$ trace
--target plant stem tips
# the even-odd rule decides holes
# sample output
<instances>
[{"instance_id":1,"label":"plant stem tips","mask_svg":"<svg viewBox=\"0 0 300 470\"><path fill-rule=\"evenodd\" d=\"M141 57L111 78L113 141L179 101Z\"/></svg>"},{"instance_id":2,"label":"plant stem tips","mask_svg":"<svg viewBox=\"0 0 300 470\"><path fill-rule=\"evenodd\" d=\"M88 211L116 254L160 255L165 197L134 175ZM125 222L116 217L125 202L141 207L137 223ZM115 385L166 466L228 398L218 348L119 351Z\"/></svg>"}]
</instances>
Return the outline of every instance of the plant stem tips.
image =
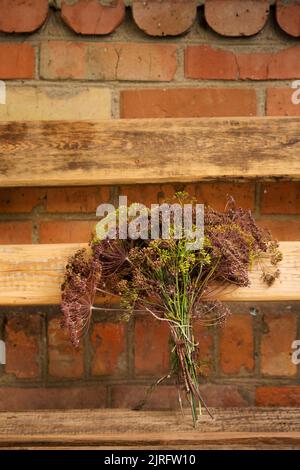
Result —
<instances>
[{"instance_id":1,"label":"plant stem tips","mask_svg":"<svg viewBox=\"0 0 300 470\"><path fill-rule=\"evenodd\" d=\"M137 311L152 315L158 321L167 322L170 330L171 343L171 369L169 374L158 381L159 383L166 378L174 378L177 384L179 401L182 407L181 391L184 390L192 415L193 425L197 423L203 407L210 413L201 394L198 378L204 372L198 353L199 345L195 341L193 329L197 322L206 327L223 324L229 313L228 308L216 299L221 290L231 285L235 287L249 285L249 272L254 261L258 262L262 272L262 280L271 285L279 274L277 263L282 259L276 242L272 240L270 234L257 226L250 212L237 207L232 199L229 199L224 212L219 212L209 207L204 208L204 236L202 245L193 251L189 249L190 240L184 235L180 238L174 236L176 228L172 219L169 239L159 238L154 240L136 239L128 239L93 238L88 249L79 251L69 260L62 289L62 298L63 326L69 330L71 340L76 347L82 335L88 328L93 311L101 308L94 305L97 296L112 295L120 297L120 307L112 310L123 311L123 318L128 318ZM182 205L191 201L185 193L177 193L175 197L177 203Z\"/></svg>"}]
</instances>

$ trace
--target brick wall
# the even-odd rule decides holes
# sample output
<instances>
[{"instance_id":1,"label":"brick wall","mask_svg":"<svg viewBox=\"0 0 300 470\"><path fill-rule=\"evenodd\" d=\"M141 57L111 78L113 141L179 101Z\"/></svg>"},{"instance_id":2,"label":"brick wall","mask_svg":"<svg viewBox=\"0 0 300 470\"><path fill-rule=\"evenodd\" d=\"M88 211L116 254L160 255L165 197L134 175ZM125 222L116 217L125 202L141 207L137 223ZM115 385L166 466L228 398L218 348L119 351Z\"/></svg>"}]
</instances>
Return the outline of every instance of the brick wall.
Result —
<instances>
[{"instance_id":1,"label":"brick wall","mask_svg":"<svg viewBox=\"0 0 300 470\"><path fill-rule=\"evenodd\" d=\"M300 115L300 106L291 103L291 82L300 77L299 2L278 2L269 9L269 2L211 0L195 9L200 2L174 2L174 19L164 12L161 2L151 2L148 10L138 1L125 11L123 2L117 0L113 7L104 7L99 0L71 2L54 2L49 10L47 1L19 2L0 0L0 79L5 80L7 88L7 105L0 105L0 120L103 119L130 118L290 115ZM74 351L65 334L59 327L59 307L37 308L2 308L0 318L0 338L5 339L7 347L7 365L0 367L0 409L135 406L143 397L148 385L169 369L168 331L146 316L139 316L127 325L108 313L95 315L89 334L78 351ZM300 183L289 181L218 181L204 183L131 186L56 188L22 188L0 189L0 244L87 242L95 220L95 209L102 202L116 202L119 194L128 195L129 200L149 204L160 201L180 189L186 189L200 201L222 210L227 193L233 195L239 204L252 210L260 224L270 228L274 236L282 240L300 240ZM299 304L232 304L233 314L225 329L201 331L201 357L207 364L208 379L202 387L212 405L300 405L300 371L291 361L293 339L300 339ZM147 406L157 408L176 407L176 392L171 383L156 390ZM83 2L96 9L93 15L84 14ZM105 14L105 21L95 23L99 7Z\"/></svg>"}]
</instances>

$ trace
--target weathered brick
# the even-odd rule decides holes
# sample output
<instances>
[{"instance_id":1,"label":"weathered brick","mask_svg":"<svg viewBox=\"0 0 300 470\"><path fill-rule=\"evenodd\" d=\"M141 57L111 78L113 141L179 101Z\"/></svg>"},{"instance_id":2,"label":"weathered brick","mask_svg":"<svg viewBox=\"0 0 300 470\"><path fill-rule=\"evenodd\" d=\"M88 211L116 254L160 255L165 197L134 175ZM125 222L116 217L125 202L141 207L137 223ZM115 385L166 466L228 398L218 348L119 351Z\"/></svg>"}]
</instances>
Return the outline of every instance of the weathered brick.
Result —
<instances>
[{"instance_id":1,"label":"weathered brick","mask_svg":"<svg viewBox=\"0 0 300 470\"><path fill-rule=\"evenodd\" d=\"M254 209L255 184L251 183L214 182L210 183L196 183L185 184L177 183L169 184L125 185L119 187L119 194L128 197L128 204L136 202L142 203L149 207L153 204L161 203L165 200L172 198L177 191L185 191L191 196L197 199L199 203L207 204L218 210L224 210L227 200L227 196L232 196L238 205L248 209Z\"/></svg>"},{"instance_id":2,"label":"weathered brick","mask_svg":"<svg viewBox=\"0 0 300 470\"><path fill-rule=\"evenodd\" d=\"M28 213L32 211L32 209L38 206L42 206L45 202L46 198L46 189L38 188L0 188L0 213Z\"/></svg>"},{"instance_id":3,"label":"weathered brick","mask_svg":"<svg viewBox=\"0 0 300 470\"><path fill-rule=\"evenodd\" d=\"M6 356L5 372L8 374L12 374L19 378L35 378L40 375L41 367L41 349L40 345L41 325L41 319L39 315L31 314L23 314L19 313L8 317L5 330Z\"/></svg>"},{"instance_id":4,"label":"weathered brick","mask_svg":"<svg viewBox=\"0 0 300 470\"><path fill-rule=\"evenodd\" d=\"M243 407L253 405L254 397L254 392L251 387L245 386L236 386L224 385L209 384L200 386L200 391L208 406L213 407ZM117 385L112 388L112 407L117 408L135 408L145 400L146 395L149 390L149 386L137 385ZM147 400L144 404L143 409L148 410L158 410L179 409L178 392L175 386L160 385L155 388L151 394L147 396ZM180 392L183 404L187 406L184 390L181 389Z\"/></svg>"},{"instance_id":5,"label":"weathered brick","mask_svg":"<svg viewBox=\"0 0 300 470\"><path fill-rule=\"evenodd\" d=\"M178 89L143 89L123 90L121 94L121 117L126 118L179 117L203 117L226 116L252 116L256 115L256 93L254 89L213 88L180 88Z\"/></svg>"},{"instance_id":6,"label":"weathered brick","mask_svg":"<svg viewBox=\"0 0 300 470\"><path fill-rule=\"evenodd\" d=\"M105 323L95 323L93 326L91 336L91 344L93 349L93 353L91 367L91 371L92 375L113 375L124 374L127 368L126 357L125 323L113 323L107 322Z\"/></svg>"},{"instance_id":7,"label":"weathered brick","mask_svg":"<svg viewBox=\"0 0 300 470\"><path fill-rule=\"evenodd\" d=\"M97 35L108 34L115 30L120 25L124 18L125 12L125 5L123 0L113 0L110 5L104 5L97 0L77 0L71 3L69 1L63 0L61 7L61 15L66 24L77 33L82 34L90 34Z\"/></svg>"},{"instance_id":8,"label":"weathered brick","mask_svg":"<svg viewBox=\"0 0 300 470\"><path fill-rule=\"evenodd\" d=\"M253 326L253 321L252 317L244 315L232 315L227 321L225 327L220 330L220 366L223 373L229 375L248 374L252 372L254 367L254 349Z\"/></svg>"},{"instance_id":9,"label":"weathered brick","mask_svg":"<svg viewBox=\"0 0 300 470\"><path fill-rule=\"evenodd\" d=\"M239 54L236 56L239 70L239 77L242 79L264 80L271 79L289 79L298 78L300 75L300 46L294 46L292 47L286 48L279 51L267 54L265 53L261 53Z\"/></svg>"},{"instance_id":10,"label":"weathered brick","mask_svg":"<svg viewBox=\"0 0 300 470\"><path fill-rule=\"evenodd\" d=\"M278 240L283 241L300 241L300 220L290 220L292 219L284 220L280 220L268 219L261 218L263 219L258 220L258 225L270 231L272 235L272 237Z\"/></svg>"},{"instance_id":11,"label":"weathered brick","mask_svg":"<svg viewBox=\"0 0 300 470\"><path fill-rule=\"evenodd\" d=\"M268 88L266 95L266 114L269 116L300 116L300 103L296 104L300 98L300 93L297 89L287 88ZM295 104L292 100L293 96L295 98L296 102Z\"/></svg>"},{"instance_id":12,"label":"weathered brick","mask_svg":"<svg viewBox=\"0 0 300 470\"><path fill-rule=\"evenodd\" d=\"M100 186L98 187L70 187L54 188L0 188L0 213L30 213L35 207L40 207L50 213L95 213L99 204L106 202L110 202L111 187L107 186Z\"/></svg>"},{"instance_id":13,"label":"weathered brick","mask_svg":"<svg viewBox=\"0 0 300 470\"><path fill-rule=\"evenodd\" d=\"M238 53L223 49L218 48L214 48L208 45L193 45L187 47L185 51L185 77L195 79L216 79L229 80L248 79L257 80L280 79L291 79L299 77L300 73L300 67L299 63L300 53L300 46L295 46L283 49L276 52Z\"/></svg>"},{"instance_id":14,"label":"weathered brick","mask_svg":"<svg viewBox=\"0 0 300 470\"><path fill-rule=\"evenodd\" d=\"M300 406L300 386L262 386L256 388L256 406L274 406L278 407L285 406Z\"/></svg>"},{"instance_id":15,"label":"weathered brick","mask_svg":"<svg viewBox=\"0 0 300 470\"><path fill-rule=\"evenodd\" d=\"M200 391L208 406L213 407L245 407L253 405L254 399L254 391L251 386L243 385L240 386L232 385L207 384L200 387Z\"/></svg>"},{"instance_id":16,"label":"weathered brick","mask_svg":"<svg viewBox=\"0 0 300 470\"><path fill-rule=\"evenodd\" d=\"M246 209L254 209L255 189L255 185L252 183L245 183L217 182L207 183L203 182L203 183L188 184L185 189L189 194L196 198L199 203L207 204L217 210L224 211L227 201L227 196L232 196L238 205Z\"/></svg>"},{"instance_id":17,"label":"weathered brick","mask_svg":"<svg viewBox=\"0 0 300 470\"><path fill-rule=\"evenodd\" d=\"M136 408L144 401L146 396L149 391L149 386L136 384L132 385L122 385L114 385L111 392L112 402L112 408ZM175 386L169 386L161 385L156 387L150 395L148 393L147 399L143 407L146 410L160 410L177 409L179 408L178 393ZM184 393L182 393L182 398L184 401Z\"/></svg>"},{"instance_id":18,"label":"weathered brick","mask_svg":"<svg viewBox=\"0 0 300 470\"><path fill-rule=\"evenodd\" d=\"M87 242L90 240L97 221L81 220L52 220L50 221L42 221L40 225L40 243L74 243Z\"/></svg>"},{"instance_id":19,"label":"weathered brick","mask_svg":"<svg viewBox=\"0 0 300 470\"><path fill-rule=\"evenodd\" d=\"M63 78L66 79L85 78L86 70L85 58L87 45L85 43L68 41L50 41L44 42L41 46L40 55L40 73L42 78L51 79Z\"/></svg>"},{"instance_id":20,"label":"weathered brick","mask_svg":"<svg viewBox=\"0 0 300 470\"><path fill-rule=\"evenodd\" d=\"M32 45L24 43L0 43L0 79L29 79L34 78L35 72L35 51Z\"/></svg>"},{"instance_id":21,"label":"weathered brick","mask_svg":"<svg viewBox=\"0 0 300 470\"><path fill-rule=\"evenodd\" d=\"M69 78L99 80L114 80L169 81L173 79L177 68L176 50L176 46L171 44L145 43L75 43L66 41L50 41L42 45L41 56L41 74L43 78L52 79L65 79Z\"/></svg>"},{"instance_id":22,"label":"weathered brick","mask_svg":"<svg viewBox=\"0 0 300 470\"><path fill-rule=\"evenodd\" d=\"M83 353L83 347L81 341L79 348L75 349L70 340L67 330L61 328L60 323L60 319L56 318L49 319L48 328L48 355L49 359L48 372L50 376L57 378L80 378L83 374L84 370Z\"/></svg>"},{"instance_id":23,"label":"weathered brick","mask_svg":"<svg viewBox=\"0 0 300 470\"><path fill-rule=\"evenodd\" d=\"M263 315L263 328L261 342L261 373L270 376L281 376L286 377L295 376L298 367L292 362L292 343L296 338L296 331L297 325L296 316L293 314L284 314L286 315L268 313L268 314Z\"/></svg>"},{"instance_id":24,"label":"weathered brick","mask_svg":"<svg viewBox=\"0 0 300 470\"><path fill-rule=\"evenodd\" d=\"M25 244L32 243L32 221L6 221L4 222L0 222L0 244Z\"/></svg>"},{"instance_id":25,"label":"weathered brick","mask_svg":"<svg viewBox=\"0 0 300 470\"><path fill-rule=\"evenodd\" d=\"M274 183L263 183L261 191L261 214L300 214L300 182L278 182Z\"/></svg>"},{"instance_id":26,"label":"weathered brick","mask_svg":"<svg viewBox=\"0 0 300 470\"><path fill-rule=\"evenodd\" d=\"M185 75L187 78L200 79L211 79L234 80L238 79L238 71L235 53L225 50L214 48L208 45L194 45L192 46L187 46L185 50Z\"/></svg>"},{"instance_id":27,"label":"weathered brick","mask_svg":"<svg viewBox=\"0 0 300 470\"><path fill-rule=\"evenodd\" d=\"M98 206L102 203L108 203L110 199L111 188L107 186L101 187L76 187L48 188L47 191L47 197L46 208L47 212L54 213L95 213ZM1 191L0 196L1 198Z\"/></svg>"},{"instance_id":28,"label":"weathered brick","mask_svg":"<svg viewBox=\"0 0 300 470\"><path fill-rule=\"evenodd\" d=\"M127 199L128 204L136 203L137 202L145 205L149 208L153 204L161 203L165 198L171 198L175 194L176 190L175 185L167 184L160 184L162 185L154 184L140 185L123 185L119 187L119 195L127 196L128 200Z\"/></svg>"},{"instance_id":29,"label":"weathered brick","mask_svg":"<svg viewBox=\"0 0 300 470\"><path fill-rule=\"evenodd\" d=\"M148 316L141 316L136 319L135 328L135 371L137 375L159 375L168 372L169 368L169 327L164 322L151 318Z\"/></svg>"},{"instance_id":30,"label":"weathered brick","mask_svg":"<svg viewBox=\"0 0 300 470\"><path fill-rule=\"evenodd\" d=\"M300 75L300 46L294 46L282 50L272 55L268 67L268 79L297 79Z\"/></svg>"},{"instance_id":31,"label":"weathered brick","mask_svg":"<svg viewBox=\"0 0 300 470\"><path fill-rule=\"evenodd\" d=\"M26 410L49 409L81 409L104 408L107 406L107 391L105 386L89 386L85 385L80 387L54 387L44 388L4 387L0 387L0 411L15 411Z\"/></svg>"},{"instance_id":32,"label":"weathered brick","mask_svg":"<svg viewBox=\"0 0 300 470\"><path fill-rule=\"evenodd\" d=\"M14 32L19 33L27 33L37 30L44 22L48 13L48 0L0 0L0 9L1 13L0 22L0 31L8 33Z\"/></svg>"},{"instance_id":33,"label":"weathered brick","mask_svg":"<svg viewBox=\"0 0 300 470\"><path fill-rule=\"evenodd\" d=\"M247 79L256 80L267 80L269 77L269 68L273 55L266 53L244 53L242 54L237 54L235 55L238 70L237 77L243 80Z\"/></svg>"},{"instance_id":34,"label":"weathered brick","mask_svg":"<svg viewBox=\"0 0 300 470\"><path fill-rule=\"evenodd\" d=\"M205 0L205 18L210 27L219 34L226 36L250 36L258 33L265 26L269 13L269 0Z\"/></svg>"},{"instance_id":35,"label":"weathered brick","mask_svg":"<svg viewBox=\"0 0 300 470\"><path fill-rule=\"evenodd\" d=\"M298 0L276 0L276 18L279 25L286 33L292 36L296 37L300 37L300 4Z\"/></svg>"},{"instance_id":36,"label":"weathered brick","mask_svg":"<svg viewBox=\"0 0 300 470\"><path fill-rule=\"evenodd\" d=\"M75 120L88 120L109 119L111 116L111 98L109 89L93 87L60 85L62 86L11 86L7 85L6 106L0 106L0 121L14 120L12 121L33 120Z\"/></svg>"},{"instance_id":37,"label":"weathered brick","mask_svg":"<svg viewBox=\"0 0 300 470\"><path fill-rule=\"evenodd\" d=\"M175 36L184 33L191 27L195 20L197 12L197 1L193 0L188 1L184 0L165 0L162 2L146 2L142 0L133 0L132 9L133 18L139 28L143 30L147 34L153 36Z\"/></svg>"},{"instance_id":38,"label":"weathered brick","mask_svg":"<svg viewBox=\"0 0 300 470\"><path fill-rule=\"evenodd\" d=\"M199 368L200 374L206 376L214 371L214 346L213 329L205 327L198 322L195 322L194 326L194 330L195 342L198 343L198 349L197 360Z\"/></svg>"}]
</instances>

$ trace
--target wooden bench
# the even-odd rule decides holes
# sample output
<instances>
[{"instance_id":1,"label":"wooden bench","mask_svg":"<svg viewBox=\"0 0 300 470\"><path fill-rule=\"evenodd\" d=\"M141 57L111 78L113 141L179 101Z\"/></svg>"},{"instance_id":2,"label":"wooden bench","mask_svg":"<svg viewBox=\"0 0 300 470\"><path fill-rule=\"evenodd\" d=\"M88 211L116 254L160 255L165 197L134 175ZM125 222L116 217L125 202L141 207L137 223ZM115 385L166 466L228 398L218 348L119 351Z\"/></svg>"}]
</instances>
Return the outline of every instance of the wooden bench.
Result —
<instances>
[{"instance_id":1,"label":"wooden bench","mask_svg":"<svg viewBox=\"0 0 300 470\"><path fill-rule=\"evenodd\" d=\"M177 181L189 182L219 178L283 178L294 179L300 177L300 118L221 118L213 119L116 120L99 122L36 122L0 123L0 187L150 183ZM300 409L244 409L240 410L215 410L216 421L210 421L205 415L197 430L191 429L190 422L174 412L137 412L125 410L39 411L0 414L0 447L7 448L156 448L288 448L300 448ZM59 245L4 245L0 247L0 305L58 304L60 300L60 286L67 258L82 244ZM233 301L300 301L300 242L281 242L280 247L284 258L280 264L281 276L271 288L262 284L259 271L254 268L251 274L252 286L223 292L221 299Z\"/></svg>"}]
</instances>

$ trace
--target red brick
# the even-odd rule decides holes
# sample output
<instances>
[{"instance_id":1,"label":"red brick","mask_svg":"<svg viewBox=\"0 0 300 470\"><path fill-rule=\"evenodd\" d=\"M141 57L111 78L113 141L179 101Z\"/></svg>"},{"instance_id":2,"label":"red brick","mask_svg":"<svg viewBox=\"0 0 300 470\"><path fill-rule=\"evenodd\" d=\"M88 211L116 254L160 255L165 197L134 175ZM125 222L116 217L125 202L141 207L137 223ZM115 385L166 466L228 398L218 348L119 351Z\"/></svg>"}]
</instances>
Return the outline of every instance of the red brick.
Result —
<instances>
[{"instance_id":1,"label":"red brick","mask_svg":"<svg viewBox=\"0 0 300 470\"><path fill-rule=\"evenodd\" d=\"M235 80L238 78L238 71L235 54L229 51L214 48L208 45L195 45L191 46L187 46L185 50L185 75L187 78L200 79L212 79Z\"/></svg>"},{"instance_id":2,"label":"red brick","mask_svg":"<svg viewBox=\"0 0 300 470\"><path fill-rule=\"evenodd\" d=\"M265 386L257 387L256 392L256 406L274 406L278 407L285 406L300 406L300 386Z\"/></svg>"},{"instance_id":3,"label":"red brick","mask_svg":"<svg viewBox=\"0 0 300 470\"><path fill-rule=\"evenodd\" d=\"M200 88L194 89L180 88L178 89L147 89L123 90L121 94L121 117L126 118L185 117L204 117L227 116L252 116L256 115L256 91L251 89L213 88Z\"/></svg>"},{"instance_id":4,"label":"red brick","mask_svg":"<svg viewBox=\"0 0 300 470\"><path fill-rule=\"evenodd\" d=\"M93 350L93 354L91 368L92 375L116 375L126 372L126 352L125 329L124 323L94 323L91 338L91 343Z\"/></svg>"},{"instance_id":5,"label":"red brick","mask_svg":"<svg viewBox=\"0 0 300 470\"><path fill-rule=\"evenodd\" d=\"M0 411L18 411L22 410L53 409L81 409L104 408L106 407L107 394L106 387L102 386L86 386L79 387L66 387L36 388L0 387Z\"/></svg>"},{"instance_id":6,"label":"red brick","mask_svg":"<svg viewBox=\"0 0 300 470\"><path fill-rule=\"evenodd\" d=\"M43 78L52 79L65 79L69 78L99 80L120 80L155 81L169 81L173 79L177 68L177 64L176 53L177 47L171 44L149 43L98 43L88 42L84 43L59 41L50 41L43 44L41 54L41 74Z\"/></svg>"},{"instance_id":7,"label":"red brick","mask_svg":"<svg viewBox=\"0 0 300 470\"><path fill-rule=\"evenodd\" d=\"M150 385L138 385L116 385L112 387L111 395L112 397L112 408L135 408L142 402L143 402L149 389ZM163 410L178 409L179 407L177 387L171 386L160 385L155 387L152 393L147 396L147 400L143 407L144 410ZM184 401L184 393L182 393L182 398Z\"/></svg>"},{"instance_id":8,"label":"red brick","mask_svg":"<svg viewBox=\"0 0 300 470\"><path fill-rule=\"evenodd\" d=\"M297 320L295 315L291 314L287 314L283 315L279 314L265 314L263 317L263 328L261 342L261 373L270 376L281 376L286 377L295 376L298 367L292 362L292 343L296 338Z\"/></svg>"},{"instance_id":9,"label":"red brick","mask_svg":"<svg viewBox=\"0 0 300 470\"><path fill-rule=\"evenodd\" d=\"M90 34L97 35L108 34L115 30L120 25L124 18L125 14L125 5L123 0L112 0L110 5L104 5L98 0L77 0L71 3L67 0L63 0L61 7L61 15L65 23L77 33L82 34Z\"/></svg>"},{"instance_id":10,"label":"red brick","mask_svg":"<svg viewBox=\"0 0 300 470\"><path fill-rule=\"evenodd\" d=\"M295 99L300 100L300 93L298 90L290 88L271 88L267 90L266 99L266 114L270 116L300 116L300 103L295 105L292 101L293 94L295 97Z\"/></svg>"},{"instance_id":11,"label":"red brick","mask_svg":"<svg viewBox=\"0 0 300 470\"><path fill-rule=\"evenodd\" d=\"M0 188L0 213L28 213L38 206L45 208L46 211L52 213L92 213L96 214L96 210L99 204L106 202L110 202L110 196L111 188L106 185L101 187L84 187L42 188Z\"/></svg>"},{"instance_id":12,"label":"red brick","mask_svg":"<svg viewBox=\"0 0 300 470\"><path fill-rule=\"evenodd\" d=\"M213 407L243 407L252 406L254 399L254 392L252 387L246 386L224 385L208 384L200 387L200 391L208 406Z\"/></svg>"},{"instance_id":13,"label":"red brick","mask_svg":"<svg viewBox=\"0 0 300 470\"><path fill-rule=\"evenodd\" d=\"M34 78L35 74L35 53L34 49L31 44L9 43L2 43L0 46L0 79L29 79ZM2 12L1 17L2 19Z\"/></svg>"},{"instance_id":14,"label":"red brick","mask_svg":"<svg viewBox=\"0 0 300 470\"><path fill-rule=\"evenodd\" d=\"M299 78L300 74L300 46L294 46L289 48L284 49L276 53L272 54L271 59L268 66L268 79L295 79Z\"/></svg>"},{"instance_id":15,"label":"red brick","mask_svg":"<svg viewBox=\"0 0 300 470\"><path fill-rule=\"evenodd\" d=\"M9 221L5 222L0 222L0 244L27 244L32 243L32 225L31 221Z\"/></svg>"},{"instance_id":16,"label":"red brick","mask_svg":"<svg viewBox=\"0 0 300 470\"><path fill-rule=\"evenodd\" d=\"M163 374L169 371L169 327L165 322L152 318L145 314L145 317L141 316L136 319L135 330L135 370L137 375L158 375Z\"/></svg>"},{"instance_id":17,"label":"red brick","mask_svg":"<svg viewBox=\"0 0 300 470\"><path fill-rule=\"evenodd\" d=\"M230 375L247 374L253 372L254 364L254 350L253 327L253 318L247 315L232 315L227 321L225 327L220 330L220 366L223 373Z\"/></svg>"},{"instance_id":18,"label":"red brick","mask_svg":"<svg viewBox=\"0 0 300 470\"><path fill-rule=\"evenodd\" d=\"M49 320L48 329L48 353L49 361L48 372L50 376L58 378L78 378L82 376L84 371L83 352L83 347L81 341L79 348L75 349L70 340L67 330L63 330L60 326L60 319L54 318Z\"/></svg>"},{"instance_id":19,"label":"red brick","mask_svg":"<svg viewBox=\"0 0 300 470\"><path fill-rule=\"evenodd\" d=\"M198 79L220 79L227 80L248 79L257 80L280 79L290 79L300 77L300 46L295 46L283 49L277 52L265 53L250 53L236 54L230 51L222 49L216 49L206 45L198 45L196 46L188 46L185 51L185 76L189 78Z\"/></svg>"},{"instance_id":20,"label":"red brick","mask_svg":"<svg viewBox=\"0 0 300 470\"><path fill-rule=\"evenodd\" d=\"M278 23L283 30L288 34L295 37L300 37L300 5L298 0L292 0L288 1L284 0L277 0L276 5L276 18Z\"/></svg>"},{"instance_id":21,"label":"red brick","mask_svg":"<svg viewBox=\"0 0 300 470\"><path fill-rule=\"evenodd\" d=\"M8 318L5 331L6 353L6 359L5 372L8 374L13 374L18 378L37 378L40 374L40 367L41 351L40 346L41 324L41 319L39 315L21 314L19 313Z\"/></svg>"},{"instance_id":22,"label":"red brick","mask_svg":"<svg viewBox=\"0 0 300 470\"><path fill-rule=\"evenodd\" d=\"M1 13L0 22L0 31L8 33L14 32L21 33L26 33L34 31L42 25L46 19L48 12L48 0L0 0L0 9Z\"/></svg>"},{"instance_id":23,"label":"red brick","mask_svg":"<svg viewBox=\"0 0 300 470\"><path fill-rule=\"evenodd\" d=\"M42 44L40 54L40 71L42 78L57 79L55 78L72 79L81 79L85 78L86 72L85 56L86 52L85 44L79 42L49 41Z\"/></svg>"},{"instance_id":24,"label":"red brick","mask_svg":"<svg viewBox=\"0 0 300 470\"><path fill-rule=\"evenodd\" d=\"M254 209L254 203L255 187L254 183L238 183L214 182L212 183L197 183L185 184L177 183L172 184L150 185L125 185L119 187L119 194L128 197L128 204L137 202L144 204L149 207L153 204L162 203L163 201L173 197L176 192L184 190L191 196L196 198L199 203L207 204L221 211L225 208L227 200L227 195L234 197L237 204L245 208L250 209Z\"/></svg>"},{"instance_id":25,"label":"red brick","mask_svg":"<svg viewBox=\"0 0 300 470\"><path fill-rule=\"evenodd\" d=\"M77 187L49 188L47 191L47 202L46 206L47 212L54 213L92 213L96 214L97 207L102 203L106 203L110 201L110 196L111 188L106 186L101 187Z\"/></svg>"},{"instance_id":26,"label":"red brick","mask_svg":"<svg viewBox=\"0 0 300 470\"><path fill-rule=\"evenodd\" d=\"M216 182L214 183L201 183L189 184L184 188L189 194L196 198L199 203L203 203L209 205L217 210L224 211L227 201L227 196L232 196L238 205L246 209L254 209L255 187L254 183L238 183Z\"/></svg>"},{"instance_id":27,"label":"red brick","mask_svg":"<svg viewBox=\"0 0 300 470\"><path fill-rule=\"evenodd\" d=\"M294 46L292 47L283 49L277 52L268 54L264 53L259 53L243 54L237 55L237 59L239 70L239 75L241 79L246 79L248 78L257 80L278 79L289 79L298 78L300 75L300 46Z\"/></svg>"},{"instance_id":28,"label":"red brick","mask_svg":"<svg viewBox=\"0 0 300 470\"><path fill-rule=\"evenodd\" d=\"M252 389L246 386L242 387L223 385L208 384L206 385L200 385L200 391L208 406L213 407L241 407L250 406L253 402L253 397L254 393ZM147 391L149 392L149 386L139 385L117 385L112 388L112 408L135 408L145 399ZM146 402L143 409L148 410L165 410L172 409L179 410L178 392L175 386L159 385L153 391L147 398ZM188 406L185 396L185 392L181 389L181 396L184 406Z\"/></svg>"},{"instance_id":29,"label":"red brick","mask_svg":"<svg viewBox=\"0 0 300 470\"><path fill-rule=\"evenodd\" d=\"M238 70L238 79L265 80L269 78L269 67L272 60L273 56L272 54L264 53L245 53L241 54L237 54L236 59Z\"/></svg>"},{"instance_id":30,"label":"red brick","mask_svg":"<svg viewBox=\"0 0 300 470\"><path fill-rule=\"evenodd\" d=\"M269 230L274 238L281 241L300 241L300 220L290 220L292 219L285 220L263 219L258 220L258 225Z\"/></svg>"},{"instance_id":31,"label":"red brick","mask_svg":"<svg viewBox=\"0 0 300 470\"><path fill-rule=\"evenodd\" d=\"M43 205L46 199L46 190L38 188L0 188L0 213L27 213L31 212L33 208Z\"/></svg>"},{"instance_id":32,"label":"red brick","mask_svg":"<svg viewBox=\"0 0 300 470\"><path fill-rule=\"evenodd\" d=\"M52 220L50 221L45 221L41 222L40 227L40 243L73 243L88 242L91 238L93 232L97 221L82 220L78 221L74 220Z\"/></svg>"},{"instance_id":33,"label":"red brick","mask_svg":"<svg viewBox=\"0 0 300 470\"><path fill-rule=\"evenodd\" d=\"M300 182L276 182L274 183L263 183L261 190L261 214L300 214Z\"/></svg>"},{"instance_id":34,"label":"red brick","mask_svg":"<svg viewBox=\"0 0 300 470\"><path fill-rule=\"evenodd\" d=\"M199 322L195 322L194 326L194 330L195 342L199 344L198 349L197 360L200 370L200 374L206 376L210 374L214 370L213 357L214 348L213 329L202 326Z\"/></svg>"},{"instance_id":35,"label":"red brick","mask_svg":"<svg viewBox=\"0 0 300 470\"><path fill-rule=\"evenodd\" d=\"M133 0L132 9L133 17L138 27L147 34L153 36L175 36L186 32L193 24L195 20L197 12L197 1L193 0L188 1L184 0L165 0L162 2L146 2L143 0Z\"/></svg>"},{"instance_id":36,"label":"red brick","mask_svg":"<svg viewBox=\"0 0 300 470\"><path fill-rule=\"evenodd\" d=\"M125 185L119 187L119 195L127 196L128 200L127 199L128 205L137 202L146 205L147 207L151 207L151 204L155 204L160 203L164 201L164 199L170 198L175 195L176 189L176 185L166 184L159 185L157 184L144 184L142 185Z\"/></svg>"},{"instance_id":37,"label":"red brick","mask_svg":"<svg viewBox=\"0 0 300 470\"><path fill-rule=\"evenodd\" d=\"M269 13L269 0L206 0L205 5L205 17L207 22L212 29L218 33L225 36L250 36L258 33L265 26Z\"/></svg>"}]
</instances>

